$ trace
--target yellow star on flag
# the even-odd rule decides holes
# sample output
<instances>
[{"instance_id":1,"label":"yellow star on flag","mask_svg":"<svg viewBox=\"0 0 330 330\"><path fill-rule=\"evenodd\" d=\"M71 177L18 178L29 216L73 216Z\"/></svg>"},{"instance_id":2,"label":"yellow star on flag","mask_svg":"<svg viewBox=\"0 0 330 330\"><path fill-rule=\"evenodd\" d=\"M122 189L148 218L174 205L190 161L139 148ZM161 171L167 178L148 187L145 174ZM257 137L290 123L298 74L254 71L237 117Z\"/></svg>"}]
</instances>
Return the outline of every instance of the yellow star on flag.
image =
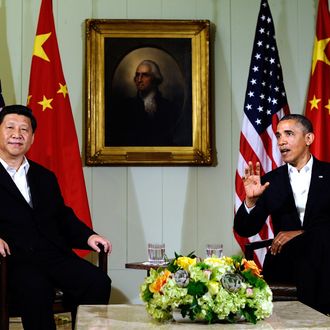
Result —
<instances>
[{"instance_id":1,"label":"yellow star on flag","mask_svg":"<svg viewBox=\"0 0 330 330\"><path fill-rule=\"evenodd\" d=\"M329 110L328 111L328 112L330 116L330 99L328 99L328 104L324 107Z\"/></svg>"},{"instance_id":2,"label":"yellow star on flag","mask_svg":"<svg viewBox=\"0 0 330 330\"><path fill-rule=\"evenodd\" d=\"M67 85L63 85L60 83L59 82L60 88L57 92L58 94L62 93L65 99L66 95L67 93L68 95Z\"/></svg>"},{"instance_id":3,"label":"yellow star on flag","mask_svg":"<svg viewBox=\"0 0 330 330\"><path fill-rule=\"evenodd\" d=\"M313 55L312 70L312 75L314 72L315 68L318 61L321 61L328 65L330 65L330 61L327 57L325 50L327 46L330 41L330 38L322 39L318 40L315 36L314 45Z\"/></svg>"},{"instance_id":4,"label":"yellow star on flag","mask_svg":"<svg viewBox=\"0 0 330 330\"><path fill-rule=\"evenodd\" d=\"M43 45L51 35L51 31L50 33L44 34L36 35L35 40L33 54L34 55L46 61L50 62L50 61L46 53L43 48Z\"/></svg>"},{"instance_id":5,"label":"yellow star on flag","mask_svg":"<svg viewBox=\"0 0 330 330\"><path fill-rule=\"evenodd\" d=\"M315 95L314 95L312 100L309 101L310 105L311 103L311 109L309 110L313 110L313 108L319 109L318 108L318 104L321 100L322 99L317 99Z\"/></svg>"},{"instance_id":6,"label":"yellow star on flag","mask_svg":"<svg viewBox=\"0 0 330 330\"><path fill-rule=\"evenodd\" d=\"M41 105L42 105L43 109L41 110L44 111L48 108L53 109L51 105L51 101L52 103L53 99L47 99L44 94L43 99L43 100L37 103Z\"/></svg>"}]
</instances>

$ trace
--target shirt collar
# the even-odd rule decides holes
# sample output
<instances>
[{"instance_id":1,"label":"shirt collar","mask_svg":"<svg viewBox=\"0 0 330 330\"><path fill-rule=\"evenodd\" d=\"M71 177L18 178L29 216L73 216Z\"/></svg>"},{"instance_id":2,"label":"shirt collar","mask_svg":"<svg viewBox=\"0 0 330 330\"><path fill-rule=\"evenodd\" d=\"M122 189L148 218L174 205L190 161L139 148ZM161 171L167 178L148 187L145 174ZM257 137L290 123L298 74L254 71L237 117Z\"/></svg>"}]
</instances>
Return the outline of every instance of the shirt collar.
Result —
<instances>
[{"instance_id":1,"label":"shirt collar","mask_svg":"<svg viewBox=\"0 0 330 330\"><path fill-rule=\"evenodd\" d=\"M305 173L306 173L312 169L313 163L313 156L311 156L309 160L300 171L300 172ZM288 169L290 175L290 173L294 173L298 172L296 168L293 166L289 164L288 165Z\"/></svg>"},{"instance_id":2,"label":"shirt collar","mask_svg":"<svg viewBox=\"0 0 330 330\"><path fill-rule=\"evenodd\" d=\"M24 155L23 161L20 167L17 171L21 169L24 169L25 173L27 173L29 169L30 165L26 157ZM6 170L7 172L11 172L15 171L16 173L16 170L10 166L1 158L0 157L0 162Z\"/></svg>"}]
</instances>

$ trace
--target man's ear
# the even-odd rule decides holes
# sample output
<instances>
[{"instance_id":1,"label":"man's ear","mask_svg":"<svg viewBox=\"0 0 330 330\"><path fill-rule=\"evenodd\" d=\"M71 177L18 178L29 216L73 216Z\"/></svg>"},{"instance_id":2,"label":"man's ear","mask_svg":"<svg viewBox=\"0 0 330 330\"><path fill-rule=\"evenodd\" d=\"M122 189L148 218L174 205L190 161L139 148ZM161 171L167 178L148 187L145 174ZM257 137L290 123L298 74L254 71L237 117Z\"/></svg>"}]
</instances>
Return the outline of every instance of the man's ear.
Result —
<instances>
[{"instance_id":1,"label":"man's ear","mask_svg":"<svg viewBox=\"0 0 330 330\"><path fill-rule=\"evenodd\" d=\"M307 146L311 145L313 142L315 137L314 133L308 132L310 133L307 133L305 137L306 143Z\"/></svg>"}]
</instances>

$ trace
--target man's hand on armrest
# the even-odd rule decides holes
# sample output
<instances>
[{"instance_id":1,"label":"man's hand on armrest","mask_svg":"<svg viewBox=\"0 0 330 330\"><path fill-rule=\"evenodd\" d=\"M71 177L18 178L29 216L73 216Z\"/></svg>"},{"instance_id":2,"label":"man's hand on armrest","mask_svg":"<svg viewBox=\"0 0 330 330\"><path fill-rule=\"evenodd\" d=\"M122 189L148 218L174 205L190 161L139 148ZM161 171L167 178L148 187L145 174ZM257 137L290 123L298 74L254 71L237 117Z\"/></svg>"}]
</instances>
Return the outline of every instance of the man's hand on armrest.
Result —
<instances>
[{"instance_id":1,"label":"man's hand on armrest","mask_svg":"<svg viewBox=\"0 0 330 330\"><path fill-rule=\"evenodd\" d=\"M6 257L6 255L10 255L11 253L10 254L10 249L8 245L5 241L0 238L0 254L4 257Z\"/></svg>"},{"instance_id":2,"label":"man's hand on armrest","mask_svg":"<svg viewBox=\"0 0 330 330\"><path fill-rule=\"evenodd\" d=\"M278 233L274 239L270 249L272 254L275 255L281 252L283 245L284 245L289 241L295 237L300 235L304 233L304 230L295 230L293 231L282 231Z\"/></svg>"},{"instance_id":3,"label":"man's hand on armrest","mask_svg":"<svg viewBox=\"0 0 330 330\"><path fill-rule=\"evenodd\" d=\"M100 252L101 251L99 247L99 245L102 245L105 252L109 254L112 250L112 246L110 241L103 237L96 234L92 234L88 239L87 244L94 250L98 252Z\"/></svg>"}]
</instances>

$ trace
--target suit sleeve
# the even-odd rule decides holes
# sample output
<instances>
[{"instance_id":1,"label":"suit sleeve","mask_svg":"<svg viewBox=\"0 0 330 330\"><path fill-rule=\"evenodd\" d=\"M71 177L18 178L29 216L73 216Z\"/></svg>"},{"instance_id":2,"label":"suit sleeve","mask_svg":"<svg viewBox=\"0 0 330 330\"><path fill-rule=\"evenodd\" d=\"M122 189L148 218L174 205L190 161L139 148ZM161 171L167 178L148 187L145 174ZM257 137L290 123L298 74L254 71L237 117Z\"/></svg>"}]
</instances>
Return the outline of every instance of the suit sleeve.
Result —
<instances>
[{"instance_id":1,"label":"suit sleeve","mask_svg":"<svg viewBox=\"0 0 330 330\"><path fill-rule=\"evenodd\" d=\"M92 235L96 233L86 225L77 217L72 209L66 205L62 196L58 182L53 172L42 170L44 171L40 171L40 177L37 190L38 202L34 210L35 219L40 225L40 229L48 239L53 241L57 245L68 248L74 248L83 249L88 248L87 240Z\"/></svg>"},{"instance_id":2,"label":"suit sleeve","mask_svg":"<svg viewBox=\"0 0 330 330\"><path fill-rule=\"evenodd\" d=\"M262 207L259 199L255 207L249 213L246 209L244 202L237 211L234 220L234 229L236 233L243 237L249 237L258 233L262 228L268 216L267 212Z\"/></svg>"}]
</instances>

